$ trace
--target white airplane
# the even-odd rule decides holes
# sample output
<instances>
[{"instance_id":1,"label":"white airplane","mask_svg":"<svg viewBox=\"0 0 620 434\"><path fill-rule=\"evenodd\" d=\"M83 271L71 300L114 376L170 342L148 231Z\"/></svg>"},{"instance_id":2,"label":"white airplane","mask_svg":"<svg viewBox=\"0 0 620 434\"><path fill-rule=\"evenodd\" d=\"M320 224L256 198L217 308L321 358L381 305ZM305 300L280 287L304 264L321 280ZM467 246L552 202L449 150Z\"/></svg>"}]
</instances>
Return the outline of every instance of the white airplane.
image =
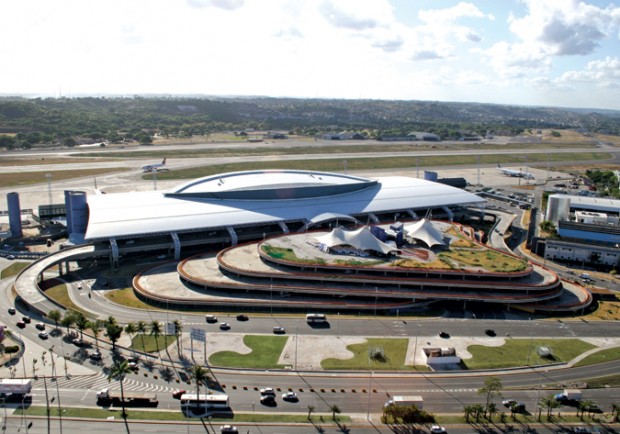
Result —
<instances>
[{"instance_id":1,"label":"white airplane","mask_svg":"<svg viewBox=\"0 0 620 434\"><path fill-rule=\"evenodd\" d=\"M161 163L153 164L146 165L141 168L143 172L147 172L163 170L166 164L166 158L164 158Z\"/></svg>"},{"instance_id":2,"label":"white airplane","mask_svg":"<svg viewBox=\"0 0 620 434\"><path fill-rule=\"evenodd\" d=\"M501 171L504 174L508 176L515 177L519 177L527 179L534 179L534 177L532 173L525 171L520 170L522 169L516 170L509 169L505 168L502 168L498 162L497 165L497 170Z\"/></svg>"}]
</instances>

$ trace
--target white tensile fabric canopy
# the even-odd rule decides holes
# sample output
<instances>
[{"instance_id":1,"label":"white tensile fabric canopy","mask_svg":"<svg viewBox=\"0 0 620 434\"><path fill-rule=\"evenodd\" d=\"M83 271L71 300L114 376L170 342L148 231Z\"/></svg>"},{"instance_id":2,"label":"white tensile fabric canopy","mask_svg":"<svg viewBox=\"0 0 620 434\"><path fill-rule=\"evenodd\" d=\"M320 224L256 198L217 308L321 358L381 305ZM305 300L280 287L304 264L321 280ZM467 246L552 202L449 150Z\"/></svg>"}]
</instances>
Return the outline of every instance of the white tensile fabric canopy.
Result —
<instances>
[{"instance_id":1,"label":"white tensile fabric canopy","mask_svg":"<svg viewBox=\"0 0 620 434\"><path fill-rule=\"evenodd\" d=\"M436 228L430 220L424 219L405 226L404 229L407 235L411 238L422 241L430 248L436 245L445 245L442 232Z\"/></svg>"},{"instance_id":2,"label":"white tensile fabric canopy","mask_svg":"<svg viewBox=\"0 0 620 434\"><path fill-rule=\"evenodd\" d=\"M329 233L322 236L314 237L321 244L331 248L340 245L348 245L362 251L370 250L382 253L387 255L391 252L399 250L377 239L370 231L368 227L365 226L354 231L346 231L340 228L335 228Z\"/></svg>"}]
</instances>

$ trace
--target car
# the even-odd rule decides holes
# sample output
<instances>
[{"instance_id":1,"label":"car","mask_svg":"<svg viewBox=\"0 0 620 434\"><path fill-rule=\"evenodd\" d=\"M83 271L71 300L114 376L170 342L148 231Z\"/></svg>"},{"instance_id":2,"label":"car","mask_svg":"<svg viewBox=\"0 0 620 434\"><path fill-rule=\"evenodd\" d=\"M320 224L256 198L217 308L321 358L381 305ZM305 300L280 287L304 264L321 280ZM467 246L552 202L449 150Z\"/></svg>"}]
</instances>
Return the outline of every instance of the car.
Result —
<instances>
[{"instance_id":1,"label":"car","mask_svg":"<svg viewBox=\"0 0 620 434\"><path fill-rule=\"evenodd\" d=\"M250 318L246 315L244 314L240 314L236 316L236 319L239 321L248 321L249 319Z\"/></svg>"},{"instance_id":2,"label":"car","mask_svg":"<svg viewBox=\"0 0 620 434\"><path fill-rule=\"evenodd\" d=\"M13 260L17 258L13 255L8 255L6 258L9 260Z\"/></svg>"},{"instance_id":3,"label":"car","mask_svg":"<svg viewBox=\"0 0 620 434\"><path fill-rule=\"evenodd\" d=\"M205 319L207 323L217 323L218 321L217 317L214 315L205 315Z\"/></svg>"},{"instance_id":4,"label":"car","mask_svg":"<svg viewBox=\"0 0 620 434\"><path fill-rule=\"evenodd\" d=\"M591 433L591 431L588 427L582 426L577 426L573 428L573 432L576 434L587 434Z\"/></svg>"},{"instance_id":5,"label":"car","mask_svg":"<svg viewBox=\"0 0 620 434\"><path fill-rule=\"evenodd\" d=\"M446 433L446 429L442 426L438 425L432 425L430 429L430 432L433 434L442 434Z\"/></svg>"},{"instance_id":6,"label":"car","mask_svg":"<svg viewBox=\"0 0 620 434\"><path fill-rule=\"evenodd\" d=\"M187 393L187 391L183 389L177 389L179 390L175 390L172 394L172 397L175 399L180 399L183 394Z\"/></svg>"},{"instance_id":7,"label":"car","mask_svg":"<svg viewBox=\"0 0 620 434\"><path fill-rule=\"evenodd\" d=\"M35 325L35 327L39 330L44 330L45 328L45 324L40 322Z\"/></svg>"},{"instance_id":8,"label":"car","mask_svg":"<svg viewBox=\"0 0 620 434\"><path fill-rule=\"evenodd\" d=\"M220 429L220 433L223 434L236 434L239 432L237 428L238 427L236 427L232 425L223 425Z\"/></svg>"},{"instance_id":9,"label":"car","mask_svg":"<svg viewBox=\"0 0 620 434\"><path fill-rule=\"evenodd\" d=\"M49 336L47 332L43 331L38 334L39 338L44 339L48 339Z\"/></svg>"},{"instance_id":10,"label":"car","mask_svg":"<svg viewBox=\"0 0 620 434\"><path fill-rule=\"evenodd\" d=\"M274 389L270 387L268 387L260 389L260 392L261 396L271 396L275 397L275 391Z\"/></svg>"},{"instance_id":11,"label":"car","mask_svg":"<svg viewBox=\"0 0 620 434\"><path fill-rule=\"evenodd\" d=\"M282 334L286 333L285 328L280 326L275 326L277 327L273 327L273 333L278 334Z\"/></svg>"},{"instance_id":12,"label":"car","mask_svg":"<svg viewBox=\"0 0 620 434\"><path fill-rule=\"evenodd\" d=\"M519 402L512 404L510 407L511 412L516 413L525 413L526 407L525 403L520 403Z\"/></svg>"},{"instance_id":13,"label":"car","mask_svg":"<svg viewBox=\"0 0 620 434\"><path fill-rule=\"evenodd\" d=\"M298 401L298 397L296 393L291 391L282 394L282 399L286 401Z\"/></svg>"},{"instance_id":14,"label":"car","mask_svg":"<svg viewBox=\"0 0 620 434\"><path fill-rule=\"evenodd\" d=\"M83 346L84 343L81 339L77 338L76 338L71 341L74 345L75 345L79 347Z\"/></svg>"},{"instance_id":15,"label":"car","mask_svg":"<svg viewBox=\"0 0 620 434\"><path fill-rule=\"evenodd\" d=\"M17 327L21 328L25 328L26 327L26 323L23 321L19 321L16 323Z\"/></svg>"},{"instance_id":16,"label":"car","mask_svg":"<svg viewBox=\"0 0 620 434\"><path fill-rule=\"evenodd\" d=\"M602 410L598 404L594 403L591 404L587 405L589 404L584 405L583 409L585 412L592 413L602 413Z\"/></svg>"},{"instance_id":17,"label":"car","mask_svg":"<svg viewBox=\"0 0 620 434\"><path fill-rule=\"evenodd\" d=\"M260 399L261 404L272 406L276 404L275 397L276 396L268 395L266 396L262 396Z\"/></svg>"},{"instance_id":18,"label":"car","mask_svg":"<svg viewBox=\"0 0 620 434\"><path fill-rule=\"evenodd\" d=\"M95 352L88 355L91 360L98 361L102 359L102 354L99 352Z\"/></svg>"},{"instance_id":19,"label":"car","mask_svg":"<svg viewBox=\"0 0 620 434\"><path fill-rule=\"evenodd\" d=\"M31 323L31 318L27 316L23 316L22 319L23 322L27 324Z\"/></svg>"},{"instance_id":20,"label":"car","mask_svg":"<svg viewBox=\"0 0 620 434\"><path fill-rule=\"evenodd\" d=\"M8 313L11 315L15 315L16 313L16 309L12 307L11 306L8 310Z\"/></svg>"},{"instance_id":21,"label":"car","mask_svg":"<svg viewBox=\"0 0 620 434\"><path fill-rule=\"evenodd\" d=\"M231 327L229 323L223 322L221 324L220 322L219 328L222 330L229 330Z\"/></svg>"},{"instance_id":22,"label":"car","mask_svg":"<svg viewBox=\"0 0 620 434\"><path fill-rule=\"evenodd\" d=\"M502 401L502 404L506 407L510 407L515 404L517 404L517 401L513 399L506 399Z\"/></svg>"},{"instance_id":23,"label":"car","mask_svg":"<svg viewBox=\"0 0 620 434\"><path fill-rule=\"evenodd\" d=\"M134 371L138 371L139 369L139 364L137 362L133 361L129 362L128 363L128 367Z\"/></svg>"},{"instance_id":24,"label":"car","mask_svg":"<svg viewBox=\"0 0 620 434\"><path fill-rule=\"evenodd\" d=\"M443 338L449 338L450 336L451 335L447 332L443 331L442 330L439 334L440 337Z\"/></svg>"},{"instance_id":25,"label":"car","mask_svg":"<svg viewBox=\"0 0 620 434\"><path fill-rule=\"evenodd\" d=\"M82 283L79 283L77 287L78 290L82 290L83 288L83 287Z\"/></svg>"},{"instance_id":26,"label":"car","mask_svg":"<svg viewBox=\"0 0 620 434\"><path fill-rule=\"evenodd\" d=\"M496 332L492 329L486 329L485 332L486 335L492 337L496 336Z\"/></svg>"}]
</instances>

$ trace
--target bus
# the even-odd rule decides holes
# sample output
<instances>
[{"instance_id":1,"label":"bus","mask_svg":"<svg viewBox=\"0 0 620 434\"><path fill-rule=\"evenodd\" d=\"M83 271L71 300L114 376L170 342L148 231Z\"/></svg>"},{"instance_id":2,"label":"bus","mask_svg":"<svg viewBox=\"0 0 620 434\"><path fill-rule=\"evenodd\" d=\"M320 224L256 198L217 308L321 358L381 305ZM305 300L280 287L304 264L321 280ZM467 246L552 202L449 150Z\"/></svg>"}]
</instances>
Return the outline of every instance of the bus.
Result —
<instances>
[{"instance_id":1,"label":"bus","mask_svg":"<svg viewBox=\"0 0 620 434\"><path fill-rule=\"evenodd\" d=\"M325 315L326 314L318 313L310 313L306 315L306 317L307 323L312 324L320 324L327 323L327 319Z\"/></svg>"},{"instance_id":2,"label":"bus","mask_svg":"<svg viewBox=\"0 0 620 434\"><path fill-rule=\"evenodd\" d=\"M228 395L222 394L200 394L200 395L185 393L180 397L180 406L182 411L186 414L192 414L196 417L200 417L215 410L229 410L229 399Z\"/></svg>"}]
</instances>

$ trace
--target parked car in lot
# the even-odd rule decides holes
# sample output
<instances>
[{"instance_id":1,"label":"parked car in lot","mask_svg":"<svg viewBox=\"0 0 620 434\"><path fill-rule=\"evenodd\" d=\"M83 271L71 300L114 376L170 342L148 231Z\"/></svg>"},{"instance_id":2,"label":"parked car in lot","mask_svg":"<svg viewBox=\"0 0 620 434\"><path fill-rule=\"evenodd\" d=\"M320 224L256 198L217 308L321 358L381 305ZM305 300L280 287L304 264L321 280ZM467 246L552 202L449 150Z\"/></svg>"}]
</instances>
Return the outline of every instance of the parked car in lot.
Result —
<instances>
[{"instance_id":1,"label":"parked car in lot","mask_svg":"<svg viewBox=\"0 0 620 434\"><path fill-rule=\"evenodd\" d=\"M102 359L102 356L100 352L96 352L89 354L89 358L92 360L98 361Z\"/></svg>"},{"instance_id":2,"label":"parked car in lot","mask_svg":"<svg viewBox=\"0 0 620 434\"><path fill-rule=\"evenodd\" d=\"M231 328L229 323L223 322L221 324L220 322L219 328L222 330L229 330Z\"/></svg>"}]
</instances>

